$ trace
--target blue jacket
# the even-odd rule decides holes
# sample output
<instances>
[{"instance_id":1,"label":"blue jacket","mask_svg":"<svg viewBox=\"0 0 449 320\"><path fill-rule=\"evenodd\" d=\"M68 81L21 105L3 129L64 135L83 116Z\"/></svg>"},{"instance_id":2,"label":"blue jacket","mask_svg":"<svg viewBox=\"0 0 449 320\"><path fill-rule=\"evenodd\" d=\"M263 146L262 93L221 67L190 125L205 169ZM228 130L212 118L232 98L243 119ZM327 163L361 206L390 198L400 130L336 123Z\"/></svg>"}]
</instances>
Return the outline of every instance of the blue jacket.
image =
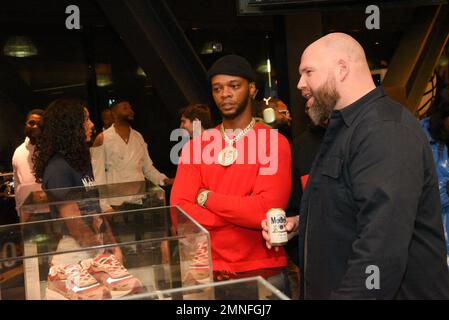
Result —
<instances>
[{"instance_id":1,"label":"blue jacket","mask_svg":"<svg viewBox=\"0 0 449 320\"><path fill-rule=\"evenodd\" d=\"M443 217L443 222L446 240L447 250L449 257L449 242L448 238L449 224L449 197L446 190L446 186L449 179L449 162L448 149L446 144L438 142L431 137L429 129L429 118L426 118L421 121L421 124L429 140L435 162L438 179L439 188Z\"/></svg>"}]
</instances>

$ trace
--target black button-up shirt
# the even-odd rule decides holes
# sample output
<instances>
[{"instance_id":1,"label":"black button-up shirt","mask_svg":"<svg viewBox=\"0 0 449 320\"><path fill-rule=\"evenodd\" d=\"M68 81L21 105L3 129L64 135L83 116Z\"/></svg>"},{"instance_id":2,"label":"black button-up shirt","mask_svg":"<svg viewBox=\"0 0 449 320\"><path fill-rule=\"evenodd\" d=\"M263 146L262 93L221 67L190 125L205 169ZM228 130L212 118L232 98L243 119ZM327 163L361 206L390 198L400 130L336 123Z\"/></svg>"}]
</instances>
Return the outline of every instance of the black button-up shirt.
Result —
<instances>
[{"instance_id":1,"label":"black button-up shirt","mask_svg":"<svg viewBox=\"0 0 449 320\"><path fill-rule=\"evenodd\" d=\"M299 245L302 292L302 297L308 299L349 298L371 299L416 298L449 298L449 279L438 187L433 158L428 142L418 122L407 109L385 96L383 89L378 87L354 103L341 110L332 113L329 125L319 152L315 160L301 204Z\"/></svg>"}]
</instances>

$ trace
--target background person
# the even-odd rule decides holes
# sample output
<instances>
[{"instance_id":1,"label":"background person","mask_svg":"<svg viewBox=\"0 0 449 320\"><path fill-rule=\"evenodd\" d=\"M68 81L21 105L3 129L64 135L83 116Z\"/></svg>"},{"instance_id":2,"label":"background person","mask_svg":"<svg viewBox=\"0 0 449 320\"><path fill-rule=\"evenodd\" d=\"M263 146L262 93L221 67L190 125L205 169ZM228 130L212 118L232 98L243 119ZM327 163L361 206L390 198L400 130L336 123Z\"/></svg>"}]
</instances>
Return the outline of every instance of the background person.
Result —
<instances>
[{"instance_id":1,"label":"background person","mask_svg":"<svg viewBox=\"0 0 449 320\"><path fill-rule=\"evenodd\" d=\"M192 139L194 134L193 127L194 121L199 121L200 123L201 134L206 130L212 127L212 122L210 110L208 106L204 104L191 104L186 107L180 110L180 128L187 130L187 131Z\"/></svg>"},{"instance_id":2,"label":"background person","mask_svg":"<svg viewBox=\"0 0 449 320\"><path fill-rule=\"evenodd\" d=\"M429 117L422 120L421 124L430 144L435 163L438 182L441 205L444 231L446 240L447 254L447 260L449 265L449 242L448 238L449 222L449 197L448 193L449 171L449 156L448 152L449 134L449 100L442 101L431 108L431 113Z\"/></svg>"},{"instance_id":3,"label":"background person","mask_svg":"<svg viewBox=\"0 0 449 320\"><path fill-rule=\"evenodd\" d=\"M12 164L14 176L15 197L16 205L16 209L19 215L20 214L19 209L23 202L29 194L30 192L42 190L40 184L36 183L36 179L33 173L33 164L32 159L34 154L36 141L41 132L39 126L44 110L40 109L33 109L27 114L24 130L25 136L25 140L15 151L12 158Z\"/></svg>"},{"instance_id":4,"label":"background person","mask_svg":"<svg viewBox=\"0 0 449 320\"><path fill-rule=\"evenodd\" d=\"M88 143L91 139L93 127L86 104L81 100L70 98L62 98L54 101L48 106L43 116L41 136L37 141L35 154L33 158L36 180L42 183L43 191L58 189L52 194L64 201L67 193L67 188L93 186L94 184ZM99 239L99 225L103 222L92 219L87 219L88 225L79 219L66 221L67 229L61 231L69 236L60 243L61 246L82 247L103 244ZM52 218L64 218L99 213L98 202L78 204L73 201L51 208ZM117 255L121 258L121 253L117 250ZM74 260L82 260L75 256Z\"/></svg>"},{"instance_id":5,"label":"background person","mask_svg":"<svg viewBox=\"0 0 449 320\"><path fill-rule=\"evenodd\" d=\"M92 172L89 148L89 142L92 136L93 127L86 104L79 99L67 98L62 98L54 101L48 106L43 116L41 135L37 141L34 159L34 170L37 180L42 183L43 189L55 199L60 199L62 204L51 206L52 218L74 218L87 216L83 219L64 219L64 227L60 230L61 236L55 252L68 252L52 256L47 286L47 298L55 297L69 299L99 299L110 298L112 293L122 295L141 289L141 285L139 281L128 273L121 263L123 259L120 247L87 251L83 248L117 243L107 220L94 214L100 212L98 200L76 202L66 201L67 196L71 191L73 187L91 187L95 185ZM103 281L96 277L92 270L85 268L82 264L94 265L112 280L116 277L113 273L119 270L126 279L119 288L111 282ZM107 265L101 262L107 261Z\"/></svg>"},{"instance_id":6,"label":"background person","mask_svg":"<svg viewBox=\"0 0 449 320\"><path fill-rule=\"evenodd\" d=\"M134 118L134 112L129 102L125 100L118 100L110 107L114 118L114 122L111 127L99 134L96 138L91 150L94 176L97 184L109 184L149 180L156 185L164 186L172 184L173 179L169 179L166 175L158 171L153 164L148 152L148 147L141 134L131 127L131 123ZM137 205L141 204L141 199L132 199L128 197L123 197L101 202L104 210L110 210L112 206L118 207L122 205L126 202L138 204Z\"/></svg>"}]
</instances>

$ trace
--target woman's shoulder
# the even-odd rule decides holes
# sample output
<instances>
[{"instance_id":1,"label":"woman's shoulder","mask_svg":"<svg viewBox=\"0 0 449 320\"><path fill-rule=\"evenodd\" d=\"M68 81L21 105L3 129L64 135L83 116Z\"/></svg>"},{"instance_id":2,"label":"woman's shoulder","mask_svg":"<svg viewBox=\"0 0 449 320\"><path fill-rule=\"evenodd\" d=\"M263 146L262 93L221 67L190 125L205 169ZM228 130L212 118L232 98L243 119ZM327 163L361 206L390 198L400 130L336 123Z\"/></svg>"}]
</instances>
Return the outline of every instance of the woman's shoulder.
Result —
<instances>
[{"instance_id":1,"label":"woman's shoulder","mask_svg":"<svg viewBox=\"0 0 449 320\"><path fill-rule=\"evenodd\" d=\"M73 186L73 175L74 171L67 161L66 161L62 155L56 154L49 160L47 165L45 168L42 183L45 189L65 188Z\"/></svg>"}]
</instances>

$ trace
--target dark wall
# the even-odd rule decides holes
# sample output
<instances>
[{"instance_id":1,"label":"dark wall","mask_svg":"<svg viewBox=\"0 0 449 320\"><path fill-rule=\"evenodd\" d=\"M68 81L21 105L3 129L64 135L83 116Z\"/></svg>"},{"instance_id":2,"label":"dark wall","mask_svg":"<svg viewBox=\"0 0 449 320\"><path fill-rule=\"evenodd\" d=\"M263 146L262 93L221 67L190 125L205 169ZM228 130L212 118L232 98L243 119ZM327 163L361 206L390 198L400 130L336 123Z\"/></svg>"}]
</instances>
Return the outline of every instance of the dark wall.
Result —
<instances>
[{"instance_id":1,"label":"dark wall","mask_svg":"<svg viewBox=\"0 0 449 320\"><path fill-rule=\"evenodd\" d=\"M135 129L142 133L149 146L150 155L158 168L162 171L170 173L174 171L174 167L170 162L169 155L171 147L169 140L170 131L179 126L178 119L169 113L152 85L152 81L158 81L157 75L138 74L138 65L108 22L100 8L92 1L34 1L30 0L4 4L0 16L0 45L2 50L10 37L18 35L26 36L33 44L37 50L37 55L20 58L0 54L0 172L11 172L11 158L16 147L23 142L23 127L25 115L32 109L37 107L44 108L54 99L64 96L75 96L86 100L89 106L92 119L98 132L102 126L100 115L102 110L108 107L111 99L125 98L130 100L136 112ZM80 7L82 30L67 30L65 26L65 7L71 3ZM106 78L110 83L102 83Z\"/></svg>"}]
</instances>

